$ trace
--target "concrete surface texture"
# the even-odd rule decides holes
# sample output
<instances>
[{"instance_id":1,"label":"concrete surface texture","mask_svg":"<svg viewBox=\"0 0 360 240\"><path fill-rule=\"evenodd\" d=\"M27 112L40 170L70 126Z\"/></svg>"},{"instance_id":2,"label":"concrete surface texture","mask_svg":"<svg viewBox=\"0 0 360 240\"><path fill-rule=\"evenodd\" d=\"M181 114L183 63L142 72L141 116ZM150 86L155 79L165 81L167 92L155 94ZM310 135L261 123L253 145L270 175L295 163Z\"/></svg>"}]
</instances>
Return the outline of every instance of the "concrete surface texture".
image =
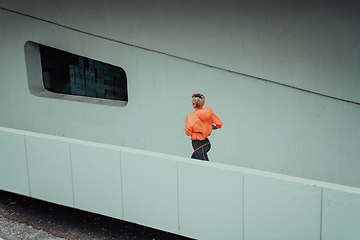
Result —
<instances>
[{"instance_id":1,"label":"concrete surface texture","mask_svg":"<svg viewBox=\"0 0 360 240\"><path fill-rule=\"evenodd\" d=\"M182 118L191 112L190 97L193 92L202 92L206 97L206 106L211 106L224 123L223 129L211 135L212 148L209 159L215 162L357 187L360 183L358 176L360 149L358 145L360 133L359 52L360 3L356 1L267 1L185 1L177 2L162 0L151 2L144 0L134 2L113 0L50 1L0 0L0 21L6 23L1 25L0 53L4 56L0 60L1 97L0 108L0 126L163 153L189 158L192 151L189 138L184 134ZM96 104L85 98L66 101L62 95L46 93L40 97L33 92L39 91L44 94L44 89L32 89L32 79L42 84L40 65L25 56L25 44L30 41L59 49L121 67L127 73L129 101L125 107ZM27 67L26 62L34 64Z\"/></svg>"},{"instance_id":2,"label":"concrete surface texture","mask_svg":"<svg viewBox=\"0 0 360 240\"><path fill-rule=\"evenodd\" d=\"M227 165L190 159L171 155L115 146L11 129L0 128L0 143L14 143L15 148L2 149L4 159L0 171L0 189L19 193L51 202L99 214L196 239L276 239L280 240L299 239L331 239L334 234L350 239L356 239L359 235L360 189L351 187ZM16 176L22 173L15 171L18 167L28 169L25 183L16 181ZM23 159L15 159L20 151L23 155ZM22 135L22 145L17 143ZM25 166L20 167L19 162Z\"/></svg>"},{"instance_id":3,"label":"concrete surface texture","mask_svg":"<svg viewBox=\"0 0 360 240\"><path fill-rule=\"evenodd\" d=\"M48 240L49 239L60 240L64 238L59 238L53 235L41 230L35 229L31 226L13 221L9 220L5 218L0 218L0 240Z\"/></svg>"},{"instance_id":4,"label":"concrete surface texture","mask_svg":"<svg viewBox=\"0 0 360 240\"><path fill-rule=\"evenodd\" d=\"M54 239L80 240L127 240L131 239L142 240L190 240L190 239L169 233L127 222L116 219L55 204L4 191L0 191L0 237L6 240Z\"/></svg>"}]
</instances>

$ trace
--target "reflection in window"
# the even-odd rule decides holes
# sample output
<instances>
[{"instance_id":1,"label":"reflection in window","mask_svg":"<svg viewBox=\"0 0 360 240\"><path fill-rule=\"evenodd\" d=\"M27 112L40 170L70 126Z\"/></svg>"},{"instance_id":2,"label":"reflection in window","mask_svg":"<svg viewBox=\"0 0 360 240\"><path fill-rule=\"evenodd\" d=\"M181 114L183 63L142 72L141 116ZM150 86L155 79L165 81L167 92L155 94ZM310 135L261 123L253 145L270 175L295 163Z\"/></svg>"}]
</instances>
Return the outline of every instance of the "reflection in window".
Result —
<instances>
[{"instance_id":1,"label":"reflection in window","mask_svg":"<svg viewBox=\"0 0 360 240\"><path fill-rule=\"evenodd\" d=\"M120 67L115 66L80 56L56 49L41 45L40 46L40 52L44 87L49 91L59 93L107 99L124 101L128 101L127 86L127 80L125 71Z\"/></svg>"}]
</instances>

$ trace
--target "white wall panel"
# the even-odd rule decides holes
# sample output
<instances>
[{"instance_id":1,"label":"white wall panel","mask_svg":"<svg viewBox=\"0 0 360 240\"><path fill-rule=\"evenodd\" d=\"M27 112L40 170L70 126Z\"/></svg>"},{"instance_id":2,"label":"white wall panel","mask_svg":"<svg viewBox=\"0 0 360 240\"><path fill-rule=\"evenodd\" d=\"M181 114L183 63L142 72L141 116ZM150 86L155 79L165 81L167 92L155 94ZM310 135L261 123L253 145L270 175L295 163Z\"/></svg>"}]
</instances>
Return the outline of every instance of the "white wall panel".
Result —
<instances>
[{"instance_id":1,"label":"white wall panel","mask_svg":"<svg viewBox=\"0 0 360 240\"><path fill-rule=\"evenodd\" d=\"M177 166L176 161L161 158L133 152L129 152L121 151L121 165L123 193L124 219L129 221L175 233L179 233L178 224L178 206L177 183Z\"/></svg>"},{"instance_id":2,"label":"white wall panel","mask_svg":"<svg viewBox=\"0 0 360 240\"><path fill-rule=\"evenodd\" d=\"M122 209L122 205L120 165L120 151L118 150L83 144L71 143L71 155L73 179L75 207L81 209L121 219L123 218Z\"/></svg>"},{"instance_id":3,"label":"white wall panel","mask_svg":"<svg viewBox=\"0 0 360 240\"><path fill-rule=\"evenodd\" d=\"M249 174L245 174L244 179L244 218L245 240L268 239L287 240L291 239L308 240L318 240L320 235L321 213L321 188L314 185L309 185L280 179L276 179L259 175Z\"/></svg>"},{"instance_id":4,"label":"white wall panel","mask_svg":"<svg viewBox=\"0 0 360 240\"><path fill-rule=\"evenodd\" d=\"M26 195L29 195L28 169L27 166L25 148L25 140L23 134L9 132L0 130L0 189L6 190Z\"/></svg>"},{"instance_id":5,"label":"white wall panel","mask_svg":"<svg viewBox=\"0 0 360 240\"><path fill-rule=\"evenodd\" d=\"M269 2L261 0L247 1L228 1L224 4L217 1L183 1L179 2L159 0L154 3L142 0L134 2L114 0L99 1L91 0L74 2L69 0L57 1L39 1L33 4L23 0L2 1L1 6L73 28L136 45L235 71L266 78L278 82L348 99L359 101L358 93L359 83L356 79L359 60L358 56L360 48L359 41L359 13L360 5L357 1L336 2L323 1L293 3L289 1L277 0Z\"/></svg>"},{"instance_id":6,"label":"white wall panel","mask_svg":"<svg viewBox=\"0 0 360 240\"><path fill-rule=\"evenodd\" d=\"M73 207L73 192L71 168L70 153L70 145L68 142L59 140L34 136L25 136L26 143L27 157L28 162L31 196L40 199L64 205Z\"/></svg>"},{"instance_id":7,"label":"white wall panel","mask_svg":"<svg viewBox=\"0 0 360 240\"><path fill-rule=\"evenodd\" d=\"M335 240L339 239L354 240L358 240L360 236L360 196L359 191L355 192L348 192L331 189L324 188L323 193L322 229L322 240Z\"/></svg>"},{"instance_id":8,"label":"white wall panel","mask_svg":"<svg viewBox=\"0 0 360 240\"><path fill-rule=\"evenodd\" d=\"M317 240L358 239L360 219L360 189L346 186L333 184L216 163L193 160L175 156L133 149L23 131L0 127L0 189L31 196L40 199L105 215L198 239L263 239L292 240L296 239ZM27 192L28 181L26 171L26 158L28 162L31 193ZM5 159L15 160L10 162Z\"/></svg>"},{"instance_id":9,"label":"white wall panel","mask_svg":"<svg viewBox=\"0 0 360 240\"><path fill-rule=\"evenodd\" d=\"M206 106L210 106L224 123L223 129L213 133L211 139L214 146L210 153L211 161L352 186L360 187L360 179L356 176L359 167L360 114L358 105L341 101L302 91L295 87L349 100L359 101L359 30L359 3L352 1L341 3L322 1L295 4L284 1L230 1L226 4L206 1L179 3L160 0L155 3L111 0L101 1L35 1L14 0L0 2L0 22L5 22L0 27L0 57L0 125L7 127L54 135L187 157L191 155L190 139L183 132L183 117L191 112L190 97L193 92L203 92L206 97ZM83 97L80 102L64 100L63 94L54 98L38 97L30 93L27 75L35 69L26 69L24 47L28 40L122 67L128 75L129 103L124 107L114 107L90 103ZM236 71L290 85L287 87L240 75ZM30 61L28 68L41 67L34 61ZM215 68L193 62L212 64ZM79 32L74 29L90 33Z\"/></svg>"},{"instance_id":10,"label":"white wall panel","mask_svg":"<svg viewBox=\"0 0 360 240\"><path fill-rule=\"evenodd\" d=\"M196 160L192 160L188 162L179 161L178 165L179 177L179 208L180 230L181 234L187 236L197 239L215 240L222 239L242 239L243 235L243 173L226 168L220 165L209 165L209 163Z\"/></svg>"}]
</instances>

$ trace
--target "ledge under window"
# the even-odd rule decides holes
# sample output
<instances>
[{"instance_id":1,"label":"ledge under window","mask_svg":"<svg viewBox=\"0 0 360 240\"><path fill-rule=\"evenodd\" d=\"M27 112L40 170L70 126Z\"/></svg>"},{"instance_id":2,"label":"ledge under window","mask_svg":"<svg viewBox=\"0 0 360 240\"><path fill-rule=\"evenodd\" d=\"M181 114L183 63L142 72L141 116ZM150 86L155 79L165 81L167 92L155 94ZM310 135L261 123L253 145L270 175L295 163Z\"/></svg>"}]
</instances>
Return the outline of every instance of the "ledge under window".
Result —
<instances>
[{"instance_id":1,"label":"ledge under window","mask_svg":"<svg viewBox=\"0 0 360 240\"><path fill-rule=\"evenodd\" d=\"M127 79L126 73L122 68L74 54L32 42L25 43L25 51L26 63L29 87L31 93L36 96L99 104L114 106L125 106L128 102Z\"/></svg>"}]
</instances>

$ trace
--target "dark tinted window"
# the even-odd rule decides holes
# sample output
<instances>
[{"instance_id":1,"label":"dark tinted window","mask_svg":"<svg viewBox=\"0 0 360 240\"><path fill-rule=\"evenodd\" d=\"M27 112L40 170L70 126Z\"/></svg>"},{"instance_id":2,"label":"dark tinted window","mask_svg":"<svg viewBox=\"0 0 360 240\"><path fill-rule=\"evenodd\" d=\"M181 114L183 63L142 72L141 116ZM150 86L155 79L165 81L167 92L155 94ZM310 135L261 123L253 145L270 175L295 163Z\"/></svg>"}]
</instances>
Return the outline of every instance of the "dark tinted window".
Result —
<instances>
[{"instance_id":1,"label":"dark tinted window","mask_svg":"<svg viewBox=\"0 0 360 240\"><path fill-rule=\"evenodd\" d=\"M39 45L41 58L43 82L46 89L51 92L83 96L108 99L126 101L128 101L127 86L127 79L125 71L120 67L115 66L91 59L73 54L46 46Z\"/></svg>"}]
</instances>

